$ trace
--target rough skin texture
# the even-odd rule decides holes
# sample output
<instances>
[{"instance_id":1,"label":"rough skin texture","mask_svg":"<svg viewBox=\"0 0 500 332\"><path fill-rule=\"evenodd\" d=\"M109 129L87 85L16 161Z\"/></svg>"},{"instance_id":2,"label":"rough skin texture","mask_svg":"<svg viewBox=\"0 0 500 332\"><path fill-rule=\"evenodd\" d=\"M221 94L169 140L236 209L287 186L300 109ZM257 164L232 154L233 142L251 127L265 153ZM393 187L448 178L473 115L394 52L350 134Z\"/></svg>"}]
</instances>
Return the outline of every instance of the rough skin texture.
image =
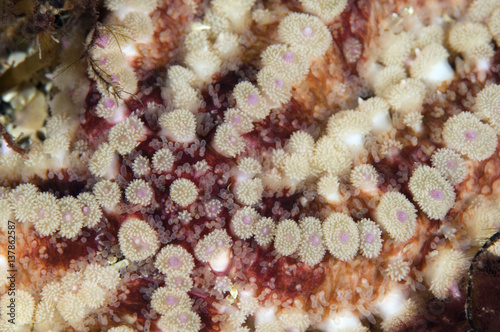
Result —
<instances>
[{"instance_id":1,"label":"rough skin texture","mask_svg":"<svg viewBox=\"0 0 500 332\"><path fill-rule=\"evenodd\" d=\"M468 331L464 306L470 291L472 320L482 330L495 330L499 327L500 265L497 246L480 257L471 276L466 275L472 257L499 228L500 204L500 157L498 146L499 107L483 110L488 93L481 94L481 105L476 105L476 97L485 87L500 84L500 47L489 17L500 5L493 1L383 1L349 0L340 14L318 13L322 6L312 8L309 1L218 0L214 2L194 0L140 0L8 1L0 9L0 268L0 303L8 303L8 268L16 268L15 286L27 304L17 330L52 331L168 331L166 326L181 331L269 331L282 326L300 331L335 331L340 325L362 331ZM454 150L464 161L467 175L451 185L456 197L443 217L431 221L414 198L408 184L417 167L432 167L433 152L449 147L442 134L445 121L466 111L491 133L487 154L475 159ZM357 224L366 217L380 227L382 247L370 260L359 252L340 261L334 246L322 246L337 241L347 244L349 234L341 231L338 239L325 239L321 230L302 237L294 250L275 250L274 237L277 225L284 220L299 224L309 216L323 223L333 213L343 213ZM388 192L401 192L417 209L416 227L404 241L391 237L375 214L382 196ZM412 65L424 46L435 43L444 47L450 55L430 68L412 75ZM367 126L326 130L330 118L343 110ZM151 303L154 292L165 287L184 300L166 297L170 309L158 314ZM404 79L419 86L418 98L391 100ZM327 176L336 177L339 185L333 200L318 193L318 182ZM238 236L230 225L235 213L245 207L259 214L237 222L245 224L245 234ZM166 127L159 119L179 109L189 113L189 126L174 121ZM440 253L455 252L460 264L449 264L449 273L436 267ZM123 223L136 219L149 226L127 233L126 244L118 235ZM264 62L261 56L269 46L282 43L283 59ZM156 259L166 245L182 248L182 255L169 257L168 265ZM76 214L59 213L62 198L68 209L82 209L78 227L70 227ZM16 231L14 267L8 265L10 233ZM128 186L139 179L147 183L147 188L125 195ZM0 310L0 330L13 328L3 306ZM371 164L365 184L360 173L351 178L353 168ZM277 78L259 85L258 72L265 68ZM379 97L380 110L369 112L365 99ZM173 182L194 184L189 191L171 191ZM481 39L471 40L467 25L481 30ZM252 86L251 93L232 93L237 84ZM440 201L440 188L426 188L426 193ZM180 257L194 264L176 273ZM448 40L449 33L458 23L464 32ZM319 262L302 257L307 242L311 257L322 257ZM153 160L156 151L169 151L163 160ZM405 51L395 54L391 47L396 40ZM475 133L464 130L464 140L475 140ZM404 273L397 272L393 262L404 262ZM377 235L360 239L363 244L379 240ZM101 299L88 295L105 288ZM95 184L113 182L112 190ZM71 239L64 229L78 230ZM292 241L280 232L279 241ZM264 90L283 91L285 97ZM287 69L299 66L299 75ZM55 216L47 227L46 215ZM148 253L143 257L124 253Z\"/></svg>"}]
</instances>

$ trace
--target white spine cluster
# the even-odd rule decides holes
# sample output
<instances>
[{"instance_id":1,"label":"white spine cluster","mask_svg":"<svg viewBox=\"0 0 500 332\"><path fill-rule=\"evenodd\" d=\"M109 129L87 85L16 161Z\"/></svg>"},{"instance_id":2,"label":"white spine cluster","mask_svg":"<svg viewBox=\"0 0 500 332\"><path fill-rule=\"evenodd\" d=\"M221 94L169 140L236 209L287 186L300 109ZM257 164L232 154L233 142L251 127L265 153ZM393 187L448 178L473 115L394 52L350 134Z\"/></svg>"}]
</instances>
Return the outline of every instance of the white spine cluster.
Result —
<instances>
[{"instance_id":1,"label":"white spine cluster","mask_svg":"<svg viewBox=\"0 0 500 332\"><path fill-rule=\"evenodd\" d=\"M387 275L393 280L396 281L400 281L406 278L408 274L410 271L410 263L400 258L398 258L388 264L386 271Z\"/></svg>"},{"instance_id":2,"label":"white spine cluster","mask_svg":"<svg viewBox=\"0 0 500 332\"><path fill-rule=\"evenodd\" d=\"M153 197L153 193L152 189L146 181L139 179L131 181L125 191L125 195L128 201L134 204L138 204L143 206L147 206L151 204L151 201Z\"/></svg>"},{"instance_id":3,"label":"white spine cluster","mask_svg":"<svg viewBox=\"0 0 500 332\"><path fill-rule=\"evenodd\" d=\"M194 268L194 260L191 254L186 250L182 247L178 245L167 245L161 249L161 250L156 256L155 262L155 266L164 274L168 276L189 276Z\"/></svg>"},{"instance_id":4,"label":"white spine cluster","mask_svg":"<svg viewBox=\"0 0 500 332\"><path fill-rule=\"evenodd\" d=\"M167 172L171 170L174 162L175 158L172 152L167 148L163 148L155 152L155 153L152 158L153 168L157 173L163 172Z\"/></svg>"},{"instance_id":5,"label":"white spine cluster","mask_svg":"<svg viewBox=\"0 0 500 332\"><path fill-rule=\"evenodd\" d=\"M170 189L170 198L176 203L183 207L185 207L193 203L197 199L198 195L198 190L195 184L190 180L181 178L176 180L171 184Z\"/></svg>"},{"instance_id":6,"label":"white spine cluster","mask_svg":"<svg viewBox=\"0 0 500 332\"><path fill-rule=\"evenodd\" d=\"M336 258L343 261L347 261L351 260L356 256L360 244L359 231L353 219L346 214L334 212L323 222L323 235L325 243L330 253Z\"/></svg>"},{"instance_id":7,"label":"white spine cluster","mask_svg":"<svg viewBox=\"0 0 500 332\"><path fill-rule=\"evenodd\" d=\"M137 219L129 219L122 224L118 233L118 238L121 250L126 258L132 261L140 261L152 256L155 254L159 247L159 240L157 232L147 223L143 220Z\"/></svg>"},{"instance_id":8,"label":"white spine cluster","mask_svg":"<svg viewBox=\"0 0 500 332\"><path fill-rule=\"evenodd\" d=\"M319 219L312 217L307 217L299 221L299 225L301 230L301 242L299 248L299 255L304 262L308 265L312 266L318 264L323 258L325 254L326 250L323 239L323 236L321 226L321 222Z\"/></svg>"},{"instance_id":9,"label":"white spine cluster","mask_svg":"<svg viewBox=\"0 0 500 332\"><path fill-rule=\"evenodd\" d=\"M164 129L169 137L176 141L183 142L190 142L194 140L196 136L196 120L192 112L188 110L184 109L178 109L168 113L164 113L159 119L159 123L163 130Z\"/></svg>"},{"instance_id":10,"label":"white spine cluster","mask_svg":"<svg viewBox=\"0 0 500 332\"><path fill-rule=\"evenodd\" d=\"M237 211L234 215L231 220L231 227L235 234L240 238L244 240L252 237L255 231L255 226L257 222L260 217L259 213L254 209L250 207L243 207Z\"/></svg>"},{"instance_id":11,"label":"white spine cluster","mask_svg":"<svg viewBox=\"0 0 500 332\"><path fill-rule=\"evenodd\" d=\"M295 221L289 219L285 219L279 223L276 229L276 236L274 244L277 252L282 255L288 256L294 253L298 248L301 241L301 231L299 227Z\"/></svg>"},{"instance_id":12,"label":"white spine cluster","mask_svg":"<svg viewBox=\"0 0 500 332\"><path fill-rule=\"evenodd\" d=\"M332 43L332 36L325 24L318 18L307 14L294 13L289 15L281 21L278 27L278 38L284 43L292 46L299 52L305 56L312 57L316 57L324 55Z\"/></svg>"},{"instance_id":13,"label":"white spine cluster","mask_svg":"<svg viewBox=\"0 0 500 332\"><path fill-rule=\"evenodd\" d=\"M262 180L258 178L253 179L249 179L245 180L238 184L236 188L236 196L238 200L242 203L246 205L253 205L257 203L261 200L264 188L263 187Z\"/></svg>"},{"instance_id":14,"label":"white spine cluster","mask_svg":"<svg viewBox=\"0 0 500 332\"><path fill-rule=\"evenodd\" d=\"M498 144L497 136L493 128L490 126L481 122L476 116L468 112L463 112L449 118L444 125L442 134L445 142L448 147L456 150L460 153L475 161L481 161L490 157L494 152Z\"/></svg>"},{"instance_id":15,"label":"white spine cluster","mask_svg":"<svg viewBox=\"0 0 500 332\"><path fill-rule=\"evenodd\" d=\"M393 238L399 241L407 241L413 234L416 227L416 210L412 203L402 194L398 192L386 192L381 198L378 206L376 210L376 219L389 234Z\"/></svg>"},{"instance_id":16,"label":"white spine cluster","mask_svg":"<svg viewBox=\"0 0 500 332\"><path fill-rule=\"evenodd\" d=\"M265 217L258 220L255 226L255 239L257 243L261 246L267 246L273 241L275 233L276 225L272 219L268 217Z\"/></svg>"},{"instance_id":17,"label":"white spine cluster","mask_svg":"<svg viewBox=\"0 0 500 332\"><path fill-rule=\"evenodd\" d=\"M438 170L452 185L456 185L462 182L466 178L467 174L467 170L465 162L458 153L450 149L446 148L442 148L433 153L431 158L432 166Z\"/></svg>"},{"instance_id":18,"label":"white spine cluster","mask_svg":"<svg viewBox=\"0 0 500 332\"><path fill-rule=\"evenodd\" d=\"M360 250L362 255L369 259L373 258L378 257L381 252L382 248L382 243L383 241L381 237L382 232L378 226L372 220L368 219L362 219L357 225L359 230L360 242Z\"/></svg>"},{"instance_id":19,"label":"white spine cluster","mask_svg":"<svg viewBox=\"0 0 500 332\"><path fill-rule=\"evenodd\" d=\"M203 262L209 263L212 268L216 271L224 271L228 266L230 257L232 254L231 246L232 244L232 240L225 230L214 230L197 243L194 254L197 259Z\"/></svg>"},{"instance_id":20,"label":"white spine cluster","mask_svg":"<svg viewBox=\"0 0 500 332\"><path fill-rule=\"evenodd\" d=\"M430 219L442 219L454 205L456 195L452 186L437 170L428 166L419 166L413 173L409 182L409 188L413 195L415 200Z\"/></svg>"}]
</instances>

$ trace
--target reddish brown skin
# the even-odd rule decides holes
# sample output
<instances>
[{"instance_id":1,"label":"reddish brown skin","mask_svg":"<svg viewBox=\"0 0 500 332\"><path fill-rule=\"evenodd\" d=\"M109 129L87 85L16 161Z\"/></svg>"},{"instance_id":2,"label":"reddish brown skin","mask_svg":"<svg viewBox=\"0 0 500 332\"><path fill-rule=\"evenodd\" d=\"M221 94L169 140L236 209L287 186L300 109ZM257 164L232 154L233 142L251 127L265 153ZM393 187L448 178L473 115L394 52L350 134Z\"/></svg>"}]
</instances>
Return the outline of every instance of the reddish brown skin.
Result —
<instances>
[{"instance_id":1,"label":"reddish brown skin","mask_svg":"<svg viewBox=\"0 0 500 332\"><path fill-rule=\"evenodd\" d=\"M335 23L335 27L339 26L339 29L334 30L332 34L336 46L339 50L343 50L343 44L347 39L352 38L362 42L367 39L369 33L368 29L369 29L368 25L370 9L370 1L362 0L360 1L350 1L345 9ZM347 62L345 57L342 52L343 71L354 75L358 74L356 66L357 61L351 64Z\"/></svg>"},{"instance_id":2,"label":"reddish brown skin","mask_svg":"<svg viewBox=\"0 0 500 332\"><path fill-rule=\"evenodd\" d=\"M141 52L143 56L138 59L135 65L140 75L145 71L158 70L165 68L167 64L171 64L181 55L177 52L173 52L175 53L173 57L163 55L175 50L179 48L191 21L187 9L182 0L160 0L157 7L151 17L158 17L152 43L156 47L165 51L159 58L153 50L145 47L141 48ZM180 17L172 17L167 11L177 12ZM168 30L168 37L162 39L161 34ZM148 59L149 63L144 63L144 59ZM201 1L196 1L196 3L201 3Z\"/></svg>"},{"instance_id":3,"label":"reddish brown skin","mask_svg":"<svg viewBox=\"0 0 500 332\"><path fill-rule=\"evenodd\" d=\"M332 105L324 98L332 88L327 82L340 78L355 87L360 88L350 77L358 74L356 63L348 64L342 52L342 42L348 38L355 38L363 44L363 51L373 32L369 25L370 1L351 1L338 20L341 27L333 35L335 46L324 59L319 60L322 66L338 66L337 77L329 77L329 73L321 72L316 76L310 73L304 85L309 92L308 96L296 96L279 112L286 115L285 122L279 126L268 118L257 124L254 132L245 135L252 148L274 148L275 144L263 141L259 133L262 129L273 128L268 137L284 142L294 131L312 126L319 129L324 127L324 121L315 117L314 105L329 105L333 113L341 108L336 104ZM292 257L283 257L277 260L271 253L273 248L263 248L252 243L254 258L240 269L248 278L256 277L257 295L264 289L263 283L275 277L275 288L271 294L276 294L281 301L298 298L304 302L306 310L310 307L310 295L317 293L319 289L326 289L326 301L334 302L335 290L332 285L349 281L345 276L359 271L351 271L342 263L338 263L346 274L333 276L328 263L333 258L328 254L320 265L323 271L300 264ZM86 244L63 240L69 245L61 256L45 237L40 239L35 249L23 248L23 254L29 253L35 263L46 267L67 269L69 260L88 255L87 246L96 251L100 248L108 248L118 243L117 236L120 224L130 217L146 218L148 214L140 213L117 215L105 212L106 228L92 232ZM154 59L148 63L138 60L134 65L140 77L140 88L154 87L149 95L128 99L127 106L130 111L139 110L141 119L152 132L135 150L151 158L155 151L149 144L152 140L157 139L158 126L153 115L143 113L148 102L164 103L155 79L163 74L163 68L178 61L177 56L154 58L152 50L142 49L144 58ZM461 300L438 301L429 297L423 312L410 322L400 327L399 331L466 331L467 326L463 309L465 289L463 281L460 285ZM486 331L494 331L498 326L498 315L494 312L481 312L480 307L498 311L500 307L497 300L500 295L500 262L489 257L483 259L474 276L477 306L475 310L476 316ZM206 113L212 122L219 124L226 109L234 106L234 101L230 101L231 90L238 81L249 79L255 84L255 64L259 60L251 55L239 72L246 74L229 73L225 76L216 78L214 85L219 84L217 92L222 100L222 107L215 107L205 90L201 94L208 105L199 113ZM169 17L167 9L182 8L182 0L170 2L164 1L155 12L161 14L160 25L154 35L154 44L172 51L178 47L190 19L185 14L180 20ZM154 284L164 286L163 276L158 272L150 276L137 279L127 284L130 293L115 311L120 315L138 313L137 321L144 325L145 319L140 313L143 308L150 310L150 293L144 297L140 290ZM388 190L387 185L391 179L398 180L397 172L404 168L411 174L417 163L430 165L429 156L417 156L417 148L408 147L391 159L384 159L376 164L370 160L385 181L379 187L384 192ZM100 98L94 83L86 99L86 110L81 128L92 149L96 149L112 126L95 115L95 108ZM423 107L425 131L430 127L441 126L447 118L462 108L463 97L457 93L456 101L437 102ZM33 182L43 191L50 190L59 192L59 196L70 194L75 196L89 189L84 182L68 182L68 175L63 172L64 180L42 181L36 178ZM211 318L218 313L213 304L214 300L195 285L189 294L193 300L203 299L207 304L198 310L205 327L202 331L216 331L220 328ZM420 253L413 261L413 265L421 270L425 265L425 256L432 250L430 246L441 223L437 221L430 221L420 213L418 223L426 226L425 236L428 240L422 243ZM165 207L168 200L168 188L176 176L154 189L154 199L161 204L152 214L160 217L166 230L170 227L166 221L175 215L176 210L166 211ZM217 164L226 163L234 167L234 161L220 155L208 145L204 156L189 157L186 153L174 166L205 159L213 171ZM500 170L483 171L487 160L476 168L472 177L477 182L476 187L481 189L500 177ZM258 213L278 220L283 217L282 213L272 214L276 198L264 198ZM382 276L370 261L364 260L360 272L365 270L375 289ZM301 195L300 191L293 194L286 194L278 200L282 209L290 211ZM298 212L314 216L325 204L316 198ZM120 158L126 169L121 185L132 180L131 158ZM431 116L431 109L442 106L446 114L438 119ZM41 261L36 253L45 244L50 259ZM201 218L181 227L187 230L196 225L204 225L208 218ZM220 215L225 218L227 232L237 241L228 226L230 215L224 207ZM401 247L384 245L384 255L398 252ZM160 41L159 31L171 30L171 37L166 41ZM419 137L419 144L442 146L425 137ZM300 4L296 1L285 1L291 10L300 11ZM172 244L179 244L193 254L191 245L183 241L173 240ZM479 86L464 80L470 90L477 94ZM214 128L203 138L209 143L213 140ZM215 192L228 187L216 183L211 190ZM408 197L412 197L405 183L400 191ZM287 273L289 266L298 265L293 276ZM358 95L348 96L348 103L354 104ZM181 176L198 182L200 178L184 174ZM452 210L449 215L454 219L462 212ZM104 231L114 234L114 238L108 239L103 235ZM362 197L362 205L368 209L368 199ZM150 331L160 331L153 321ZM495 63L500 62L500 53L497 49ZM352 202L347 202L346 208L352 210L354 206ZM272 267L262 267L261 262L272 263ZM498 165L498 152L491 159ZM373 218L374 210L370 208L367 217ZM457 90L458 80L449 89ZM196 269L205 265L196 260ZM203 236L210 231L205 228L199 235ZM303 289L299 292L295 287L300 284ZM231 267L239 259L234 257ZM494 76L495 81L499 82L498 76ZM385 243L389 239L384 235Z\"/></svg>"}]
</instances>

